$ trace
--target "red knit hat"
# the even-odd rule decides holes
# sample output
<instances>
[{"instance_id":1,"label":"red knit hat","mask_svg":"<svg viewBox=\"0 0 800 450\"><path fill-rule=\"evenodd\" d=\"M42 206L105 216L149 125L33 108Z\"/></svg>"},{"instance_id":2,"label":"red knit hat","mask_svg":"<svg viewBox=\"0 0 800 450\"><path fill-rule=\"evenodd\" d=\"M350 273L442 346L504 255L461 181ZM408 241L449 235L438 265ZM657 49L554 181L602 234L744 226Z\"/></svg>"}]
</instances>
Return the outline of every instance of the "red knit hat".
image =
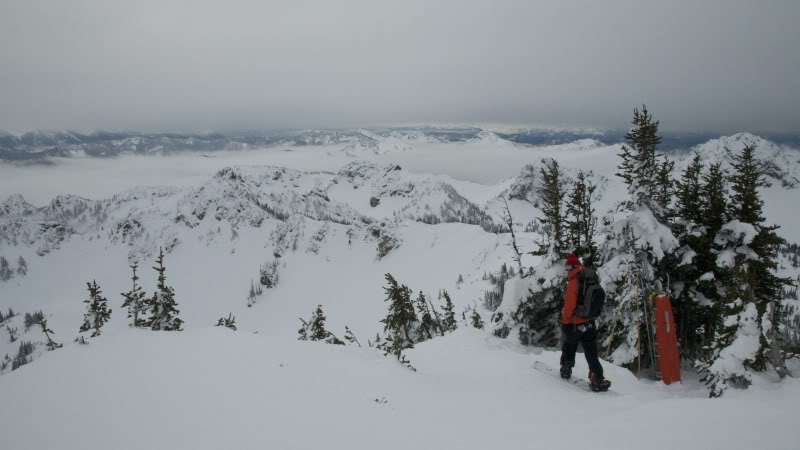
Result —
<instances>
[{"instance_id":1,"label":"red knit hat","mask_svg":"<svg viewBox=\"0 0 800 450\"><path fill-rule=\"evenodd\" d=\"M565 265L572 265L576 266L581 265L581 261L575 253L571 253L568 257L565 263Z\"/></svg>"}]
</instances>

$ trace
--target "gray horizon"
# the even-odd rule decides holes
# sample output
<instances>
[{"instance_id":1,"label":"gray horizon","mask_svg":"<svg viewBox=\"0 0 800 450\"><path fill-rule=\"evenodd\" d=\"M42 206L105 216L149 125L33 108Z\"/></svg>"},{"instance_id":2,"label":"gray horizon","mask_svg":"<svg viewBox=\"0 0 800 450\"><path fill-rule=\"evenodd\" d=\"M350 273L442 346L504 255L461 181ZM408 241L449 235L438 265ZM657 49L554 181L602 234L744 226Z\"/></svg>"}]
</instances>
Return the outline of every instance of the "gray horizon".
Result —
<instances>
[{"instance_id":1,"label":"gray horizon","mask_svg":"<svg viewBox=\"0 0 800 450\"><path fill-rule=\"evenodd\" d=\"M493 2L412 0L400 3L348 0L336 2L232 0L221 7L210 1L71 2L2 0L0 23L0 129L12 132L40 129L171 131L250 130L375 127L430 124L587 127L609 129L627 129L633 108L646 104L665 131L800 133L800 2L778 0L763 2L709 0L701 2L678 0L666 4L652 1L570 2L497 1Z\"/></svg>"}]
</instances>

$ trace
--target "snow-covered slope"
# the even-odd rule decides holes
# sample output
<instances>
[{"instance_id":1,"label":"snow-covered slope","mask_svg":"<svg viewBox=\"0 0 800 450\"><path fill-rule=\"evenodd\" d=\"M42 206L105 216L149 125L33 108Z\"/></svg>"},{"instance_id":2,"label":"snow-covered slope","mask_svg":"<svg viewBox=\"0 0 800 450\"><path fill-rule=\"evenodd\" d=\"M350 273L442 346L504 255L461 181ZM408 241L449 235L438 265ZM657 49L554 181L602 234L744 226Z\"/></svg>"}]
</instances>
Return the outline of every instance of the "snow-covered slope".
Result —
<instances>
[{"instance_id":1,"label":"snow-covered slope","mask_svg":"<svg viewBox=\"0 0 800 450\"><path fill-rule=\"evenodd\" d=\"M421 344L409 353L418 371L412 372L373 349L300 342L217 328L171 333L128 331L100 338L87 347L77 346L55 352L0 379L4 406L2 410L3 443L16 450L52 448L65 449L265 449L441 449L534 448L585 449L588 441L596 449L689 448L791 448L799 383L790 379L777 390L755 385L753 394L711 401L696 396L704 394L678 385L672 388L641 382L624 369L609 368L617 396L593 395L531 368L532 357L556 365L559 356L555 351L534 355L510 341L494 338L476 330L465 330ZM586 372L585 362L578 361L577 373Z\"/></svg>"}]
</instances>

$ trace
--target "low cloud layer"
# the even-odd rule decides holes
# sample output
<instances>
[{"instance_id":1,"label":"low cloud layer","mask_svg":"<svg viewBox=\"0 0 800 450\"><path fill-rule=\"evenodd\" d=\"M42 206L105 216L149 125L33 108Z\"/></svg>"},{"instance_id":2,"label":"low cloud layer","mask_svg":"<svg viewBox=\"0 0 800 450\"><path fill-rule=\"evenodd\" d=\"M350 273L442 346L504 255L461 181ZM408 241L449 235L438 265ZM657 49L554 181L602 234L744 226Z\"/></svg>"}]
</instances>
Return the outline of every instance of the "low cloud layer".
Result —
<instances>
[{"instance_id":1,"label":"low cloud layer","mask_svg":"<svg viewBox=\"0 0 800 450\"><path fill-rule=\"evenodd\" d=\"M796 24L800 9L798 1L616 1L612 2L464 1L227 1L36 1L0 0L0 129L17 131L38 128L173 130L262 129L289 127L342 127L413 123L491 123L626 127L633 107L645 102L668 130L800 132L800 33Z\"/></svg>"}]
</instances>

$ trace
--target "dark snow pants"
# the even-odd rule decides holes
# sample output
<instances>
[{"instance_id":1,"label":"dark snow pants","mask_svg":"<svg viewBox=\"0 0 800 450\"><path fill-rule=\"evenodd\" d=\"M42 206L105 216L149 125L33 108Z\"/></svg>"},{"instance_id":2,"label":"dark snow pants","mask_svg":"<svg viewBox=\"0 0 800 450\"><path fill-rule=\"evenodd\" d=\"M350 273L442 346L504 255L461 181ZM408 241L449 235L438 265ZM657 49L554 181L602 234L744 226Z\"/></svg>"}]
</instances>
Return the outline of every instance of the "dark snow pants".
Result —
<instances>
[{"instance_id":1,"label":"dark snow pants","mask_svg":"<svg viewBox=\"0 0 800 450\"><path fill-rule=\"evenodd\" d=\"M585 357L591 372L595 373L599 379L603 379L603 369L598 358L597 341L597 330L594 321L590 321L586 323L578 325L570 325L562 324L562 330L565 339L562 346L561 365L567 365L573 368L575 361L575 356L579 342L583 347Z\"/></svg>"}]
</instances>

